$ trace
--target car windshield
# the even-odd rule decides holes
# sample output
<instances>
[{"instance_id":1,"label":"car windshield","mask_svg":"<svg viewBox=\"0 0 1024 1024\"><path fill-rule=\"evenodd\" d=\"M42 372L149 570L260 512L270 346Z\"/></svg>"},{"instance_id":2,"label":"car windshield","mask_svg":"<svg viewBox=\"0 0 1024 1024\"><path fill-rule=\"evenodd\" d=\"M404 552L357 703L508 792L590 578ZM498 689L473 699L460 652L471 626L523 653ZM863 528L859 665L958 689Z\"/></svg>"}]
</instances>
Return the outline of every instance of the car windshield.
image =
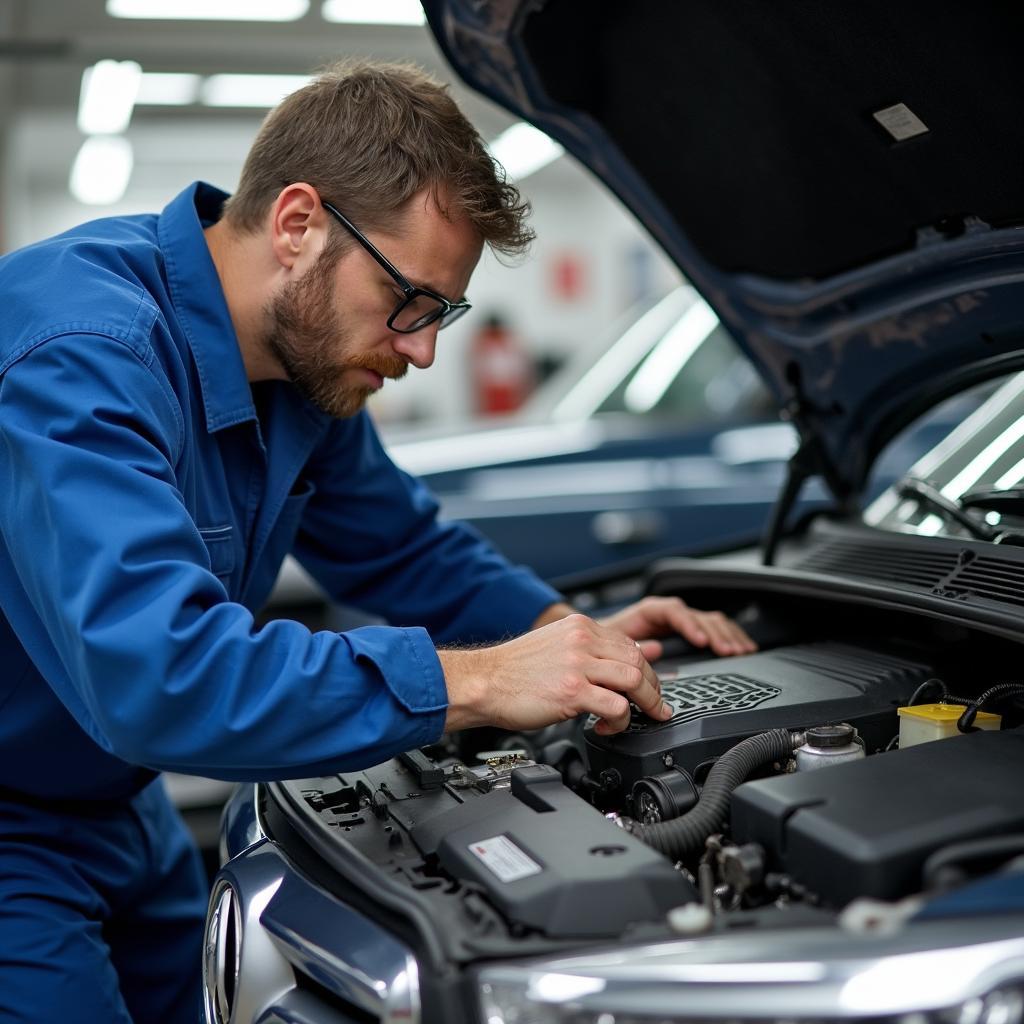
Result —
<instances>
[{"instance_id":1,"label":"car windshield","mask_svg":"<svg viewBox=\"0 0 1024 1024\"><path fill-rule=\"evenodd\" d=\"M628 415L671 419L678 426L777 419L776 405L749 362L708 305L688 286L681 286L637 318L610 343L592 347L531 401L528 413L534 417L565 421L597 415Z\"/></svg>"},{"instance_id":2,"label":"car windshield","mask_svg":"<svg viewBox=\"0 0 1024 1024\"><path fill-rule=\"evenodd\" d=\"M686 372L681 372L683 366L663 366L665 361L657 346L607 397L598 408L599 413L624 413L669 416L679 423L705 423L728 419L774 419L777 407L751 365L726 330L717 323L704 337L686 361ZM668 350L670 339L667 335L663 342Z\"/></svg>"},{"instance_id":3,"label":"car windshield","mask_svg":"<svg viewBox=\"0 0 1024 1024\"><path fill-rule=\"evenodd\" d=\"M1024 541L1024 373L1008 378L947 437L913 466L905 476L883 492L865 512L866 523L884 529L930 536L968 537L1018 545Z\"/></svg>"}]
</instances>

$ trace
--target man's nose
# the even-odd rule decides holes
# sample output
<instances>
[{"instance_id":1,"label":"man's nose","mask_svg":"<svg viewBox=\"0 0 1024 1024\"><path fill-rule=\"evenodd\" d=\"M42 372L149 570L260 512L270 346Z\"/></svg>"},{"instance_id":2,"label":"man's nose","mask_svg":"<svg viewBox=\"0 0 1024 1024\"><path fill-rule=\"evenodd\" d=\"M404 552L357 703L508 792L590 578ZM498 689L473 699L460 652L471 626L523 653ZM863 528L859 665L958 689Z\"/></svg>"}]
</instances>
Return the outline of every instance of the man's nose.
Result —
<instances>
[{"instance_id":1,"label":"man's nose","mask_svg":"<svg viewBox=\"0 0 1024 1024\"><path fill-rule=\"evenodd\" d=\"M419 369L425 369L431 366L435 358L436 340L439 327L436 323L409 334L396 334L393 344L394 351L403 356L415 367Z\"/></svg>"}]
</instances>

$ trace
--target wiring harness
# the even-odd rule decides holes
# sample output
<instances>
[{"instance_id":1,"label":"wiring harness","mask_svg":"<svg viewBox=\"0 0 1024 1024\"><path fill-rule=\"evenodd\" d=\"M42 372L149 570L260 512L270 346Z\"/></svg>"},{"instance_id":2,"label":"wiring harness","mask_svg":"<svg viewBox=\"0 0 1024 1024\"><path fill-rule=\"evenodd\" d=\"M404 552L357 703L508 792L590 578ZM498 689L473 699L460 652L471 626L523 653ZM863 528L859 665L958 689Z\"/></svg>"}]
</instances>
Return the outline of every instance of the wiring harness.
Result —
<instances>
[{"instance_id":1,"label":"wiring harness","mask_svg":"<svg viewBox=\"0 0 1024 1024\"><path fill-rule=\"evenodd\" d=\"M974 722L978 713L985 705L1011 697L1024 696L1024 682L1008 681L995 684L973 698L967 698L950 694L944 681L938 678L931 678L920 684L911 696L907 706L914 706L930 688L937 687L940 691L940 699L941 703L964 705L965 709L958 720L957 727L960 732L965 733L977 731Z\"/></svg>"}]
</instances>

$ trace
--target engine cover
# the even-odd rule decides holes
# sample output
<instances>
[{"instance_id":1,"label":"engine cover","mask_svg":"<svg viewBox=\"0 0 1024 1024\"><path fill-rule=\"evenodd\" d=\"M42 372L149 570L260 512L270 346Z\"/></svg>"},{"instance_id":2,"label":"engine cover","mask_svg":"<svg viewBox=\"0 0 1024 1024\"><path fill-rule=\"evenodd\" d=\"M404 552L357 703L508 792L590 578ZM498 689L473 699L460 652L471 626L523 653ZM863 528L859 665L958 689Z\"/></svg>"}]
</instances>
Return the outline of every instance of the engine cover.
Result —
<instances>
[{"instance_id":1,"label":"engine cover","mask_svg":"<svg viewBox=\"0 0 1024 1024\"><path fill-rule=\"evenodd\" d=\"M630 923L659 920L671 907L697 899L697 892L662 856L618 828L563 785L558 771L546 765L534 765L513 770L509 789L496 789L439 813L427 814L409 830L413 842L427 856L436 854L442 866L454 876L480 885L508 918L553 937L618 937Z\"/></svg>"},{"instance_id":2,"label":"engine cover","mask_svg":"<svg viewBox=\"0 0 1024 1024\"><path fill-rule=\"evenodd\" d=\"M732 804L732 837L739 843L759 843L766 852L771 869L784 871L817 893L829 906L840 907L858 896L895 899L922 888L922 866L929 855L940 848L965 841L1019 833L1024 824L1019 781L1024 770L1024 732L1011 730L953 737L822 770L747 782L735 791Z\"/></svg>"},{"instance_id":3,"label":"engine cover","mask_svg":"<svg viewBox=\"0 0 1024 1024\"><path fill-rule=\"evenodd\" d=\"M662 675L662 693L677 712L668 722L657 722L636 711L626 732L606 737L594 732L592 720L585 730L587 760L592 776L614 769L625 792L639 779L675 765L692 772L748 736L775 728L798 729L841 720L855 725L870 752L884 747L897 730L895 711L933 671L928 665L895 655L838 643L818 643L777 648L751 655L689 663L671 675Z\"/></svg>"}]
</instances>

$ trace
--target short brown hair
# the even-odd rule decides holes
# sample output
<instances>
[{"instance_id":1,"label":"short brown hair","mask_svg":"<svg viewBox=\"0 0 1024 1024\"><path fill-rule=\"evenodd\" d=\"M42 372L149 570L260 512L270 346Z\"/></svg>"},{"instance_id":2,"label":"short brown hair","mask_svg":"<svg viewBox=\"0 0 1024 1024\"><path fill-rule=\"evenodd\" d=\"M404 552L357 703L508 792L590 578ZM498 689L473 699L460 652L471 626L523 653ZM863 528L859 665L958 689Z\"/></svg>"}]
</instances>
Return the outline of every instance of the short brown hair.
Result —
<instances>
[{"instance_id":1,"label":"short brown hair","mask_svg":"<svg viewBox=\"0 0 1024 1024\"><path fill-rule=\"evenodd\" d=\"M348 60L330 66L307 85L284 99L265 119L244 164L238 189L225 206L225 219L241 231L259 230L271 204L286 184L302 181L310 184L362 229L385 229L393 225L397 211L415 194L428 187L442 210L466 214L486 243L498 253L511 256L524 252L535 235L525 222L530 207L485 147L477 131L464 116L444 86L415 65Z\"/></svg>"}]
</instances>

